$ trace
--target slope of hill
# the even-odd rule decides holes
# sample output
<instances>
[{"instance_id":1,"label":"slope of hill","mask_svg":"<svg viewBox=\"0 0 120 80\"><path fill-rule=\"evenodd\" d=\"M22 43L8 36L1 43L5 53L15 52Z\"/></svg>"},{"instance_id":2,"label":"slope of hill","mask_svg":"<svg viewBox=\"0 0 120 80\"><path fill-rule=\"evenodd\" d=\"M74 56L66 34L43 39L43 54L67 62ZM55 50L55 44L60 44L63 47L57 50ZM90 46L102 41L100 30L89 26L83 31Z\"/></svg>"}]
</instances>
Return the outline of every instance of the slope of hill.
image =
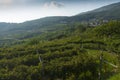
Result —
<instances>
[{"instance_id":1,"label":"slope of hill","mask_svg":"<svg viewBox=\"0 0 120 80\"><path fill-rule=\"evenodd\" d=\"M22 23L17 24L13 23L14 24L6 23L0 23L0 31L1 35L0 33L1 36L0 37L3 38L26 38L24 37L29 38L30 36L30 34L32 38L32 35L41 34L43 32L47 32L45 31L54 29L58 28L54 26L56 25L59 24L64 24L65 23L64 20L68 17L59 17L55 16L57 17L48 17L44 18L31 21L29 21Z\"/></svg>"},{"instance_id":2,"label":"slope of hill","mask_svg":"<svg viewBox=\"0 0 120 80\"><path fill-rule=\"evenodd\" d=\"M72 25L72 29L71 27L69 27L62 32L62 34L66 34L70 32L70 35L66 37L61 37L63 38L56 37L52 40L47 41L43 41L40 39L36 37L28 40L20 44L12 45L14 46L0 48L0 80L51 80L98 80L99 76L99 72L101 71L103 80L106 80L111 76L120 72L120 71L119 67L115 68L108 64L102 62L102 65L101 64L101 60L99 59L102 53L102 59L107 61L117 66L119 66L120 64L119 59L120 61L120 36L116 37L114 36L119 35L119 31L115 32L116 28L120 31L120 22L118 21L114 21L97 27L87 27L85 30L85 26L82 25L77 23L77 24ZM105 33L105 37L103 34L108 29L110 34L115 37L108 37L108 33ZM55 34L50 37L57 35L58 34ZM103 68L101 69L100 65ZM112 30L111 26L113 26ZM50 32L47 34L51 34ZM82 29L83 31L80 30Z\"/></svg>"},{"instance_id":3,"label":"slope of hill","mask_svg":"<svg viewBox=\"0 0 120 80\"><path fill-rule=\"evenodd\" d=\"M57 16L55 17L48 17L40 19L29 21L23 23L17 24L1 23L0 24L0 35L1 39L11 39L9 38L16 39L22 39L34 37L34 36L39 35L46 32L51 31L62 29L67 27L62 27L57 25L68 25L75 22L81 22L81 23L85 21L86 24L88 24L92 22L94 22L91 24L96 23L95 24L95 26L101 23L98 23L102 21L102 20L106 20L107 23L109 19L110 20L119 20L120 18L119 13L120 15L120 3L116 3L114 4L110 4L112 5L105 6L101 8L91 11L77 15L69 17L64 16L62 17Z\"/></svg>"},{"instance_id":4,"label":"slope of hill","mask_svg":"<svg viewBox=\"0 0 120 80\"><path fill-rule=\"evenodd\" d=\"M17 24L1 23L0 24L0 35L1 39L20 39L31 38L37 35L42 35L40 34L50 31L48 32L52 31L55 31L56 29L58 30L62 30L67 27L64 26L67 25L68 25L72 23L81 22L81 24L84 20L88 25L90 23L91 25L91 22L95 22L95 26L99 24L102 20L119 20L120 18L119 13L120 15L120 3L116 3L114 4L113 4L106 6L103 7L95 10L84 13L70 17L64 17L66 16L60 17L59 16L53 17L48 17L44 18L31 21L28 21L23 23ZM60 26L61 24L62 26L62 27ZM59 28L58 26L59 24Z\"/></svg>"},{"instance_id":5,"label":"slope of hill","mask_svg":"<svg viewBox=\"0 0 120 80\"><path fill-rule=\"evenodd\" d=\"M107 13L111 10L109 9L119 10L119 5L120 3L116 4L113 4L102 8L72 17L49 17L17 24L1 23L0 28L4 26L5 27L0 30L0 45L4 45L0 47L0 80L97 80L101 77L103 80L112 79L118 79L115 77L118 77L120 72L120 67L119 69L120 63L120 23L119 19L117 22L117 19L120 18L118 14L120 12L118 11L117 10L115 14L111 14L115 12L112 11L110 15ZM96 27L80 23L84 21L95 19L96 15L98 19L101 16L103 20L108 18L112 19L113 19L112 15L117 15L113 17L116 21L111 21L105 24L101 24L97 26ZM104 60L113 65L117 66L119 67L114 67L108 64L103 62ZM105 17L104 14L109 15L109 18ZM100 57L100 55L102 57L102 61ZM119 74L115 76L114 77L115 74ZM98 74L101 73L101 76Z\"/></svg>"},{"instance_id":6,"label":"slope of hill","mask_svg":"<svg viewBox=\"0 0 120 80\"><path fill-rule=\"evenodd\" d=\"M72 16L73 20L78 21L87 21L95 19L96 20L120 20L120 14L119 16L120 12L120 2L118 3L117 3L109 5L96 9L92 11L87 12L73 16L73 18Z\"/></svg>"}]
</instances>

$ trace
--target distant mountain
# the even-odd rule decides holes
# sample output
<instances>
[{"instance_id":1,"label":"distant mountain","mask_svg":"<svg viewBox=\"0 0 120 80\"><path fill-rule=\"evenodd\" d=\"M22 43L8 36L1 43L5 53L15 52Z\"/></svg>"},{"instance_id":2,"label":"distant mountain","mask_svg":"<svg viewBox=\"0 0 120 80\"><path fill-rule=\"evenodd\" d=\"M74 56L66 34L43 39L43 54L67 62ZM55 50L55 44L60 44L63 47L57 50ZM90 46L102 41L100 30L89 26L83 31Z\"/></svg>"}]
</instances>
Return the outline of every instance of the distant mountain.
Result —
<instances>
[{"instance_id":1,"label":"distant mountain","mask_svg":"<svg viewBox=\"0 0 120 80\"><path fill-rule=\"evenodd\" d=\"M20 39L29 38L34 36L39 35L42 33L56 29L57 26L58 28L58 24L63 24L67 23L65 22L68 17L62 16L56 16L52 17L47 17L43 18L30 21L28 21L21 23L16 24L18 23L0 23L0 36L2 40L2 38L7 39L16 39L14 38Z\"/></svg>"},{"instance_id":2,"label":"distant mountain","mask_svg":"<svg viewBox=\"0 0 120 80\"><path fill-rule=\"evenodd\" d=\"M18 23L0 23L0 37L3 38L8 38L6 37L12 38L10 37L21 38L22 36L22 40L24 38L29 38L35 36L36 34L39 35L44 32L51 31L55 31L53 30L60 29L61 31L60 27L63 28L65 27L63 26L57 26L60 25L67 25L65 24L69 25L71 23L78 22L82 22L84 21L88 23L90 21L95 22L103 20L120 20L120 2L118 3L117 3L105 6L98 9L97 9L83 13L73 16L70 17L62 16L47 17L43 18L30 21L25 21L27 22L16 24Z\"/></svg>"},{"instance_id":3,"label":"distant mountain","mask_svg":"<svg viewBox=\"0 0 120 80\"><path fill-rule=\"evenodd\" d=\"M0 31L6 30L8 27L9 25L10 27L10 23L2 23L1 21L0 26Z\"/></svg>"},{"instance_id":4,"label":"distant mountain","mask_svg":"<svg viewBox=\"0 0 120 80\"><path fill-rule=\"evenodd\" d=\"M81 13L70 18L76 21L86 21L94 19L107 20L117 20L115 19L120 20L120 2L112 4L111 4L97 9L83 13Z\"/></svg>"}]
</instances>

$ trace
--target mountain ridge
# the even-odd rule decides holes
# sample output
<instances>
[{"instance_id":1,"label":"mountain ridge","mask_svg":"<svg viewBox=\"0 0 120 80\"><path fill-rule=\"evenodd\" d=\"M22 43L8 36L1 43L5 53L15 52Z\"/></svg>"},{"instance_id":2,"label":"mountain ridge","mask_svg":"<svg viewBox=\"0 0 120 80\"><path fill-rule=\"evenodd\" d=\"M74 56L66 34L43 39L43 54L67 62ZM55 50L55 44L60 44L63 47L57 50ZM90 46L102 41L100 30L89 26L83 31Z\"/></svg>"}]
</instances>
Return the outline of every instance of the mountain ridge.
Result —
<instances>
[{"instance_id":1,"label":"mountain ridge","mask_svg":"<svg viewBox=\"0 0 120 80\"><path fill-rule=\"evenodd\" d=\"M79 20L80 21L85 20L89 21L87 20L95 19L99 19L112 20L117 20L115 19L120 20L120 15L119 17L120 11L120 7L119 9L120 5L120 2L119 2L117 3L116 3L104 6L97 9L95 9L91 11L86 12L81 14L81 13L74 16L71 18L75 18ZM116 13L115 14L115 12L116 12ZM79 18L81 19L78 19Z\"/></svg>"},{"instance_id":2,"label":"mountain ridge","mask_svg":"<svg viewBox=\"0 0 120 80\"><path fill-rule=\"evenodd\" d=\"M95 25L91 25L94 26L95 26L101 23L98 23L102 21L102 20L106 20L108 22L110 20L120 20L120 15L119 17L120 11L120 2L119 2L117 3L116 3L105 6L102 7L94 10L83 13L73 16L70 17L66 16L59 16L47 17L34 20L27 21L22 23L0 23L0 37L8 36L8 34L10 38L11 37L14 35L23 35L25 33L30 35L31 33L31 35L34 34L41 34L42 32L46 32L46 31L58 28L60 28L56 25L60 24L58 25L68 25L75 22L79 22L81 23L83 22L89 24L96 22Z\"/></svg>"}]
</instances>

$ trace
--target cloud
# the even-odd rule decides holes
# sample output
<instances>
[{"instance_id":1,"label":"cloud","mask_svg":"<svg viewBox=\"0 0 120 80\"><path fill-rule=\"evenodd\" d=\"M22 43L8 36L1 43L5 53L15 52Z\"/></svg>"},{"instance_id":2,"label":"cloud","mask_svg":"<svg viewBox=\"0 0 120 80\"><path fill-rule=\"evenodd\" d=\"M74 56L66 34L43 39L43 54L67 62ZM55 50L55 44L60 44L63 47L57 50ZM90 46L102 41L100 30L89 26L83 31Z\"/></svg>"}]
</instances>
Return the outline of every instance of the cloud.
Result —
<instances>
[{"instance_id":1,"label":"cloud","mask_svg":"<svg viewBox=\"0 0 120 80\"><path fill-rule=\"evenodd\" d=\"M35 0L0 0L0 8L4 8L17 7L22 6L20 7L24 6L31 5L35 2L37 3L37 0L33 1Z\"/></svg>"},{"instance_id":2,"label":"cloud","mask_svg":"<svg viewBox=\"0 0 120 80\"><path fill-rule=\"evenodd\" d=\"M39 6L40 4L40 6L44 5L44 8L60 8L64 7L64 4L60 2L57 1L59 0L0 0L0 8L6 9L13 8L21 7L32 6Z\"/></svg>"},{"instance_id":3,"label":"cloud","mask_svg":"<svg viewBox=\"0 0 120 80\"><path fill-rule=\"evenodd\" d=\"M5 7L10 6L13 2L13 0L0 0L0 5L1 7Z\"/></svg>"},{"instance_id":4,"label":"cloud","mask_svg":"<svg viewBox=\"0 0 120 80\"><path fill-rule=\"evenodd\" d=\"M14 0L0 0L0 4L8 4L12 2Z\"/></svg>"},{"instance_id":5,"label":"cloud","mask_svg":"<svg viewBox=\"0 0 120 80\"><path fill-rule=\"evenodd\" d=\"M48 2L44 4L44 8L63 8L64 6L64 4L59 2L53 1L49 2Z\"/></svg>"}]
</instances>

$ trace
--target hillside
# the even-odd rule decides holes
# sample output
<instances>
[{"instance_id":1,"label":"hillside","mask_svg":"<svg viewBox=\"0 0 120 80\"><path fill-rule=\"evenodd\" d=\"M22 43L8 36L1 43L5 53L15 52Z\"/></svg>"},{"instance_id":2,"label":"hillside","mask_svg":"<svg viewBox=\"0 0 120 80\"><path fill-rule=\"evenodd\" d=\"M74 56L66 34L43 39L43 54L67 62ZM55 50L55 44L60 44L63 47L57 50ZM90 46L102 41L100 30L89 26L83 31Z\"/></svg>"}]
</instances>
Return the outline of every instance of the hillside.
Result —
<instances>
[{"instance_id":1,"label":"hillside","mask_svg":"<svg viewBox=\"0 0 120 80\"><path fill-rule=\"evenodd\" d=\"M60 17L59 16L53 17L48 17L40 19L29 21L22 23L0 23L0 80L117 80L119 79L120 71L120 32L119 9L120 3L116 3L116 4L109 5L95 10L78 15L70 17L64 17L66 16ZM93 21L96 25L90 25ZM112 12L116 10L116 13ZM108 20L104 22L104 20Z\"/></svg>"},{"instance_id":2,"label":"hillside","mask_svg":"<svg viewBox=\"0 0 120 80\"><path fill-rule=\"evenodd\" d=\"M53 40L45 41L44 41L39 38L32 38L20 44L16 44L10 47L2 48L0 48L0 79L11 80L25 80L23 79L30 80L59 80L98 80L99 75L98 74L101 68L101 63L99 57L100 59L101 54L103 55L103 59L117 66L118 66L120 65L119 58L120 60L120 40L119 31L113 32L117 29L120 30L120 22L118 21L113 21L106 24L102 25L98 27L89 27L89 28L82 25L80 23L74 24L74 28L73 26L72 31L71 33L71 28L64 31L62 34L66 33L67 34L70 30L70 35L66 37L59 38L58 34L51 35L50 39L52 36L56 36ZM102 63L102 72L101 70L103 80L106 80L110 78L108 77L111 77L111 79L117 76L112 77L110 76L112 76L120 72L119 66L119 68L115 68L108 64L104 63ZM109 32L112 37L111 36L110 38L108 33L102 34L107 31L105 30L109 30ZM111 26L113 27L111 30Z\"/></svg>"},{"instance_id":3,"label":"hillside","mask_svg":"<svg viewBox=\"0 0 120 80\"><path fill-rule=\"evenodd\" d=\"M117 3L105 6L94 10L90 11L80 14L76 15L72 17L73 21L75 20L76 21L83 21L96 20L120 20L120 14L119 16L120 12L120 2L118 3Z\"/></svg>"},{"instance_id":4,"label":"hillside","mask_svg":"<svg viewBox=\"0 0 120 80\"><path fill-rule=\"evenodd\" d=\"M57 17L48 17L44 18L31 21L29 21L22 23L17 24L13 23L12 24L8 23L0 23L0 28L1 28L0 32L2 36L5 36L10 37L15 36L13 38L17 35L25 35L22 33L29 34L37 34L38 32L38 34L42 32L43 32L50 27L51 28L53 27L51 26L58 24L62 24L62 21L68 17L59 17L55 16Z\"/></svg>"},{"instance_id":5,"label":"hillside","mask_svg":"<svg viewBox=\"0 0 120 80\"><path fill-rule=\"evenodd\" d=\"M92 25L96 26L101 24L105 22L108 22L110 20L119 20L120 18L119 13L120 15L120 3L116 3L114 4L108 5L92 11L87 12L77 15L69 17L64 16L62 17L57 16L53 17L48 17L40 19L29 21L22 23L18 24L12 23L13 24L7 23L0 23L0 35L1 39L11 39L9 38L16 39L22 39L34 37L34 35L40 35L42 33L49 32L47 31L52 31L62 29L64 28L57 25L68 25L72 23L80 22L84 24L87 24L94 26Z\"/></svg>"}]
</instances>

